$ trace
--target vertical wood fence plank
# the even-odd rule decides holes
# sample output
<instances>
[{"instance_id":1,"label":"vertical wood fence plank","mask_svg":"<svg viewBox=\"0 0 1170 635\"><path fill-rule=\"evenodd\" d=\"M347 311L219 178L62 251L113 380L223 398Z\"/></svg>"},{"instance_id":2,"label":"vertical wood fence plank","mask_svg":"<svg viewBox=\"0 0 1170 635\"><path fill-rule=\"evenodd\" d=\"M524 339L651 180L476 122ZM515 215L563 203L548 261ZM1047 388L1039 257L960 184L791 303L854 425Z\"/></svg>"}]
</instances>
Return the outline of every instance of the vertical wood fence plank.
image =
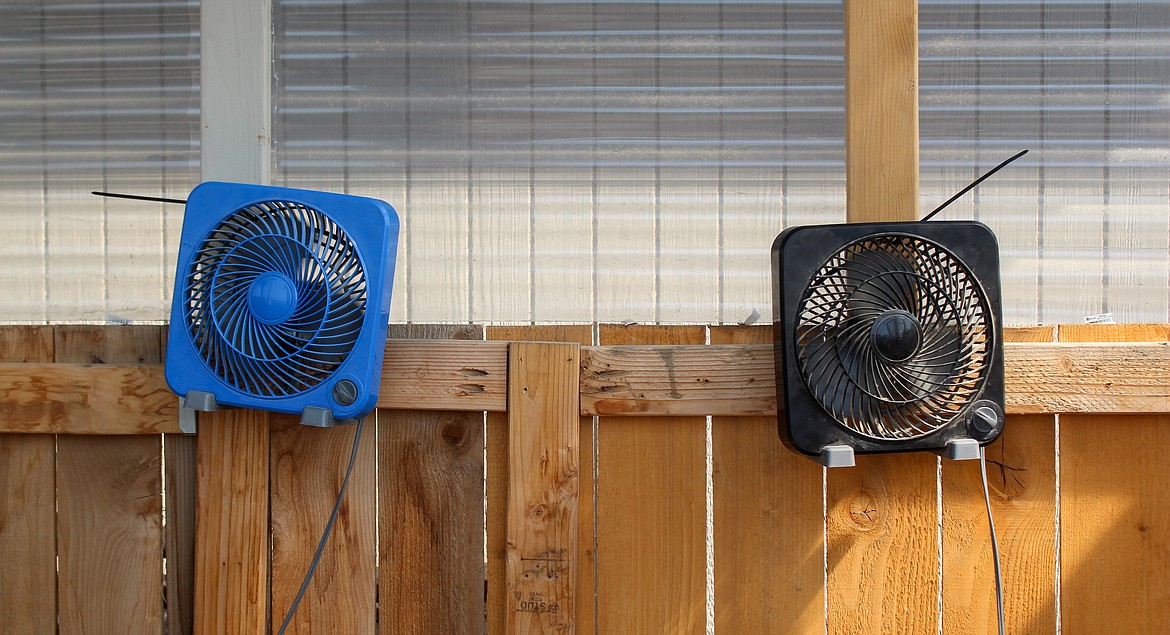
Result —
<instances>
[{"instance_id":1,"label":"vertical wood fence plank","mask_svg":"<svg viewBox=\"0 0 1170 635\"><path fill-rule=\"evenodd\" d=\"M264 633L267 629L269 601L269 415L265 412L246 409L199 414L197 441L196 540L194 632L204 635Z\"/></svg>"},{"instance_id":2,"label":"vertical wood fence plank","mask_svg":"<svg viewBox=\"0 0 1170 635\"><path fill-rule=\"evenodd\" d=\"M0 632L19 634L51 633L55 631L57 614L56 597L55 440L53 435L0 434ZM0 362L53 362L52 327L0 326Z\"/></svg>"},{"instance_id":3,"label":"vertical wood fence plank","mask_svg":"<svg viewBox=\"0 0 1170 635\"><path fill-rule=\"evenodd\" d=\"M505 632L508 607L506 574L508 478L508 413L487 413L487 485L487 597L488 633L493 635ZM576 602L574 613L576 618L576 633L584 634L597 632L595 621L595 567L596 543L594 533L595 520L593 507L595 486L594 440L591 418L581 417L579 428L578 520ZM509 326L490 327L486 333L490 340L569 342L587 345L592 343L592 327L588 325Z\"/></svg>"},{"instance_id":4,"label":"vertical wood fence plank","mask_svg":"<svg viewBox=\"0 0 1170 635\"><path fill-rule=\"evenodd\" d=\"M824 529L822 477L823 467L786 449L781 443L775 417L715 417L712 424L713 459L715 610L715 633L823 633L825 628L824 597ZM766 344L772 341L771 325L754 327L711 327L711 344Z\"/></svg>"},{"instance_id":5,"label":"vertical wood fence plank","mask_svg":"<svg viewBox=\"0 0 1170 635\"><path fill-rule=\"evenodd\" d=\"M407 635L450 633L483 634L485 626L483 541L484 487L484 416L482 412L439 412L380 410L378 414L378 474L380 566L379 575L379 632ZM392 338L481 340L483 335L482 327L463 325L395 325L390 328ZM394 381L395 377L383 377L384 382Z\"/></svg>"},{"instance_id":6,"label":"vertical wood fence plank","mask_svg":"<svg viewBox=\"0 0 1170 635\"><path fill-rule=\"evenodd\" d=\"M196 441L194 436L174 434L163 434L165 503L166 513L164 529L164 552L166 560L166 612L167 634L172 635L188 635L193 631L194 609Z\"/></svg>"},{"instance_id":7,"label":"vertical wood fence plank","mask_svg":"<svg viewBox=\"0 0 1170 635\"><path fill-rule=\"evenodd\" d=\"M704 417L602 417L599 422L597 504L598 630L602 633L704 633L706 628L706 483L705 472L706 438ZM676 327L604 325L600 326L600 345L641 344L704 344L705 328L701 326Z\"/></svg>"},{"instance_id":8,"label":"vertical wood fence plank","mask_svg":"<svg viewBox=\"0 0 1170 635\"><path fill-rule=\"evenodd\" d=\"M1061 620L1063 633L1148 633L1164 631L1170 620L1170 505L1170 414L1138 416L1064 415L1060 417ZM1061 342L1100 341L1170 341L1170 325L1061 325L1058 337Z\"/></svg>"},{"instance_id":9,"label":"vertical wood fence plank","mask_svg":"<svg viewBox=\"0 0 1170 635\"><path fill-rule=\"evenodd\" d=\"M936 632L938 616L938 567L937 458L934 454L859 455L856 467L831 469L827 473L828 632L832 635L851 633L882 633L895 634Z\"/></svg>"},{"instance_id":10,"label":"vertical wood fence plank","mask_svg":"<svg viewBox=\"0 0 1170 635\"><path fill-rule=\"evenodd\" d=\"M270 415L270 509L272 534L270 618L273 632L278 632L305 577L342 484L354 441L356 425L326 429L302 426L295 415L274 415ZM376 577L375 564L376 537L375 428L373 415L365 420L358 454L335 524L313 578L285 633L324 633L371 634L375 632Z\"/></svg>"},{"instance_id":11,"label":"vertical wood fence plank","mask_svg":"<svg viewBox=\"0 0 1170 635\"><path fill-rule=\"evenodd\" d=\"M1055 567L1056 563L1055 508L1056 483L1055 462L1055 419L1052 415L1010 416L999 439L986 448L988 479L998 537L1005 590L1005 625L1009 634L1053 633L1055 629ZM979 634L995 632L997 620L991 540L977 461L942 461L943 511L943 632L950 634ZM1006 329L1006 342L1053 342L1054 327Z\"/></svg>"},{"instance_id":12,"label":"vertical wood fence plank","mask_svg":"<svg viewBox=\"0 0 1170 635\"><path fill-rule=\"evenodd\" d=\"M575 633L575 601L577 566L577 500L579 495L580 345L561 343L514 343L510 346L508 389L509 458L507 524L508 549L506 571L508 594L507 632L517 634L542 633Z\"/></svg>"},{"instance_id":13,"label":"vertical wood fence plank","mask_svg":"<svg viewBox=\"0 0 1170 635\"><path fill-rule=\"evenodd\" d=\"M58 436L58 505L60 633L158 633L162 630L161 439L156 436Z\"/></svg>"},{"instance_id":14,"label":"vertical wood fence plank","mask_svg":"<svg viewBox=\"0 0 1170 635\"><path fill-rule=\"evenodd\" d=\"M81 436L59 435L57 442L57 466L58 600L61 632L158 633L162 628L162 535L161 436ZM80 326L55 329L55 361L74 363L157 363L162 361L162 328L155 326Z\"/></svg>"},{"instance_id":15,"label":"vertical wood fence plank","mask_svg":"<svg viewBox=\"0 0 1170 635\"><path fill-rule=\"evenodd\" d=\"M56 565L54 435L0 434L0 557L0 633L52 633L56 626Z\"/></svg>"}]
</instances>

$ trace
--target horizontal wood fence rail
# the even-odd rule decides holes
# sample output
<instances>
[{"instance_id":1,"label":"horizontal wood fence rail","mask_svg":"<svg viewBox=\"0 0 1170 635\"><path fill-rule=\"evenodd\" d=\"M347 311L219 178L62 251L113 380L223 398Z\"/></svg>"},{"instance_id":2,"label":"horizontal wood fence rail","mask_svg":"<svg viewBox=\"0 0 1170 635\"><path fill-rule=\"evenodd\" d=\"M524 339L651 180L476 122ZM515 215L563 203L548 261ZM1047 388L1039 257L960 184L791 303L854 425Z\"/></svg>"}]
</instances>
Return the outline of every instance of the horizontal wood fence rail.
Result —
<instances>
[{"instance_id":1,"label":"horizontal wood fence rail","mask_svg":"<svg viewBox=\"0 0 1170 635\"><path fill-rule=\"evenodd\" d=\"M765 416L776 413L773 349L771 345L581 346L581 415L586 416ZM138 434L179 433L177 402L165 383L162 364L0 363L0 432L79 434ZM1111 413L1170 413L1170 343L1154 343L1009 343L1005 345L1005 406L1008 414ZM393 409L503 412L507 410L508 342L498 341L458 341L396 340L387 343L378 408Z\"/></svg>"}]
</instances>

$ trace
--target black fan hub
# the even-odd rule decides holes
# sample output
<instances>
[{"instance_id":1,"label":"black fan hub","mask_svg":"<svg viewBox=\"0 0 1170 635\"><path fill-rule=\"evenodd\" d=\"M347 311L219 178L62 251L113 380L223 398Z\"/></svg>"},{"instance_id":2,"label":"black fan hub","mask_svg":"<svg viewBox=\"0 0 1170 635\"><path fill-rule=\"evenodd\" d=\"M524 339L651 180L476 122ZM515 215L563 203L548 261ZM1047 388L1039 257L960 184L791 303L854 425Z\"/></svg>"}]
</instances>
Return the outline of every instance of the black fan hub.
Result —
<instances>
[{"instance_id":1,"label":"black fan hub","mask_svg":"<svg viewBox=\"0 0 1170 635\"><path fill-rule=\"evenodd\" d=\"M875 350L881 358L889 362L896 363L908 360L918 351L922 341L922 331L918 320L907 311L894 309L886 311L875 319L870 330L870 338Z\"/></svg>"},{"instance_id":2,"label":"black fan hub","mask_svg":"<svg viewBox=\"0 0 1170 635\"><path fill-rule=\"evenodd\" d=\"M265 324L274 325L284 323L293 315L297 307L298 297L295 284L288 276L280 272L270 271L257 276L250 286L247 295L249 309L257 320Z\"/></svg>"}]
</instances>

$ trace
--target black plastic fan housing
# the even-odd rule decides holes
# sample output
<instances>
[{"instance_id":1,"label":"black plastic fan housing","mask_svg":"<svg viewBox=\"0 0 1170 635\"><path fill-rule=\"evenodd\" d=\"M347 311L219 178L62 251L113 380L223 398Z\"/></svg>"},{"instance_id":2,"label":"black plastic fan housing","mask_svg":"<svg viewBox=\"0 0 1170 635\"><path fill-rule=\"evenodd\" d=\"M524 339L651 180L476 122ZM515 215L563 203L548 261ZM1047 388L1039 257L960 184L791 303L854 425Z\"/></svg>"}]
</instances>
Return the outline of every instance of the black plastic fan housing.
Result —
<instances>
[{"instance_id":1,"label":"black plastic fan housing","mask_svg":"<svg viewBox=\"0 0 1170 635\"><path fill-rule=\"evenodd\" d=\"M990 228L973 220L941 222L875 223L794 227L783 232L774 242L772 253L774 329L780 436L790 448L808 455L819 455L828 446L846 446L859 453L945 449L950 442L968 438L984 445L1002 433L1004 400L998 244Z\"/></svg>"}]
</instances>

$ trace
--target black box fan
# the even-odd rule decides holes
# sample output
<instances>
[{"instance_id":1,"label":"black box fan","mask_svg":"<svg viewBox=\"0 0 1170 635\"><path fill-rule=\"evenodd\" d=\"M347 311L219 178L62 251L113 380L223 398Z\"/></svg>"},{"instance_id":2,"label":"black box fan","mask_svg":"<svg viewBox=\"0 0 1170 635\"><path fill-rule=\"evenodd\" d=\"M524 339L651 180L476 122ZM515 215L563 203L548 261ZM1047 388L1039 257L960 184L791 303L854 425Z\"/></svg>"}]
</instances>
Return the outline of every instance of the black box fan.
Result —
<instances>
[{"instance_id":1,"label":"black box fan","mask_svg":"<svg viewBox=\"0 0 1170 635\"><path fill-rule=\"evenodd\" d=\"M977 458L979 447L994 440L1003 431L1004 398L998 245L992 230L975 221L850 224L795 227L784 231L774 242L772 253L774 328L780 435L787 446L831 466L852 465L854 453L932 450L954 458Z\"/></svg>"}]
</instances>

